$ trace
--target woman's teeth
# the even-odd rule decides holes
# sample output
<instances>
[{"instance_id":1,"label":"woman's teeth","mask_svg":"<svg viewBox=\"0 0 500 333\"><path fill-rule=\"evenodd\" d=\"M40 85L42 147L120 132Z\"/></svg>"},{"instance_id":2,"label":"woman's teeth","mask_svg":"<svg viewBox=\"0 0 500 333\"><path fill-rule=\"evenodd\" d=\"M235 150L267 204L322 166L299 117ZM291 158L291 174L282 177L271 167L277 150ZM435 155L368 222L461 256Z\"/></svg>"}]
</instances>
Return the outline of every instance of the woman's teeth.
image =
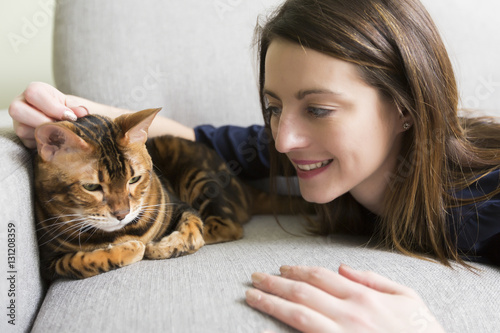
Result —
<instances>
[{"instance_id":1,"label":"woman's teeth","mask_svg":"<svg viewBox=\"0 0 500 333\"><path fill-rule=\"evenodd\" d=\"M300 170L305 171L309 171L314 170L320 168L329 164L332 160L328 160L326 161L320 162L312 164L303 165L297 164L297 166Z\"/></svg>"}]
</instances>

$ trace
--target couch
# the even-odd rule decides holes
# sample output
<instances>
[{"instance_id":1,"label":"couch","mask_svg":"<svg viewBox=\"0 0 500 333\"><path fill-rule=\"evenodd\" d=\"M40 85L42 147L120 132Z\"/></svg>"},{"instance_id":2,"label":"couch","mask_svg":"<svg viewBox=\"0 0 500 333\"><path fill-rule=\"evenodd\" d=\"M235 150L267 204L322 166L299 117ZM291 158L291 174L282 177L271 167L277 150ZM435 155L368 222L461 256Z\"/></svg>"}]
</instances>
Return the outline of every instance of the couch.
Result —
<instances>
[{"instance_id":1,"label":"couch","mask_svg":"<svg viewBox=\"0 0 500 333\"><path fill-rule=\"evenodd\" d=\"M341 235L324 237L307 235L301 217L280 215L278 224L272 216L255 216L245 226L245 238L232 242L205 246L193 255L162 261L142 261L127 267L84 280L57 280L48 286L40 277L33 213L32 162L33 152L25 149L14 134L9 121L0 125L0 158L1 252L3 276L0 280L1 332L258 332L269 329L279 332L294 332L291 328L248 307L243 300L253 271L277 273L280 265L317 265L336 270L341 262L358 269L371 270L417 290L447 332L498 332L500 325L500 268L477 264L475 272L458 267L448 268L436 263L408 257L398 253L366 246L367 238ZM162 106L163 114L191 126L204 123L247 125L260 122L252 34L259 13L265 13L280 1L203 0L108 0L58 0L55 7L54 48L54 76L59 90L101 102L134 110ZM500 43L495 14L496 0L477 2L451 0L427 1L426 4L443 31L460 79L463 105L489 110L500 109L500 70L497 59ZM425 318L416 316L411 324L425 333ZM14 318L15 325L8 324Z\"/></svg>"}]
</instances>

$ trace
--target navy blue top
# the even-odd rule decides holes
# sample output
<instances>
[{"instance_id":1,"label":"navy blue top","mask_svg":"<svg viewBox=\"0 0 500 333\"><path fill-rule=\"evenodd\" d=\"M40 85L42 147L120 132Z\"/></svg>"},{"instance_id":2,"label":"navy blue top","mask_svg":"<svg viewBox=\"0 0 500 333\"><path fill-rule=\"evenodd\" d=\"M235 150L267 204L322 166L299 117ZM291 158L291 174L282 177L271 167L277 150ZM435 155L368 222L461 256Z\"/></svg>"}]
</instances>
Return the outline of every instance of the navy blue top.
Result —
<instances>
[{"instance_id":1,"label":"navy blue top","mask_svg":"<svg viewBox=\"0 0 500 333\"><path fill-rule=\"evenodd\" d=\"M271 136L267 132L263 126L256 125L248 127L224 126L216 128L210 125L204 125L195 128L196 141L204 143L214 149L228 164L231 170L237 175L244 179L255 180L269 177L269 168L270 170L268 145L271 141Z\"/></svg>"},{"instance_id":2,"label":"navy blue top","mask_svg":"<svg viewBox=\"0 0 500 333\"><path fill-rule=\"evenodd\" d=\"M269 156L268 145L271 141L270 135L263 126L256 125L249 127L225 126L217 128L210 125L204 125L195 128L196 141L201 142L213 148L226 161L234 173L245 179L257 179L269 177ZM460 253L464 253L464 259L489 264L500 265L500 194L486 201L450 209L448 213L448 224L450 228L452 237L457 238L457 247ZM456 192L455 196L460 199L466 199L480 197L491 192L500 186L500 170L497 170L481 178L468 188Z\"/></svg>"}]
</instances>

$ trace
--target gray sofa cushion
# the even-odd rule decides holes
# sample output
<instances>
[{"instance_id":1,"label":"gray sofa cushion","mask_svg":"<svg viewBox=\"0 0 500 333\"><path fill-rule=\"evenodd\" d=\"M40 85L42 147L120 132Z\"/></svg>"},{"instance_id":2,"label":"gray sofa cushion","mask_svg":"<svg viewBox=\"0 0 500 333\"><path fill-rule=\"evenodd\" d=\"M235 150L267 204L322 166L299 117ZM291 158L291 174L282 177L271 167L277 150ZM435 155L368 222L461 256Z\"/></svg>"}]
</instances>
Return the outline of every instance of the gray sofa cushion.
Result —
<instances>
[{"instance_id":1,"label":"gray sofa cushion","mask_svg":"<svg viewBox=\"0 0 500 333\"><path fill-rule=\"evenodd\" d=\"M2 278L0 278L0 297L2 309L2 319L0 323L0 332L27 331L35 318L37 310L43 299L44 293L43 284L39 274L39 268L38 253L34 223L31 181L32 177L31 159L32 153L23 147L11 128L0 128L0 201L1 205L0 214L0 256L2 264ZM7 322L12 319L6 315L11 314L11 310L7 308L13 299L15 307L15 327ZM12 276L13 280L6 280ZM14 249L15 253L8 251Z\"/></svg>"},{"instance_id":2,"label":"gray sofa cushion","mask_svg":"<svg viewBox=\"0 0 500 333\"><path fill-rule=\"evenodd\" d=\"M271 318L256 311L245 305L244 300L245 291L250 285L250 275L256 271L279 274L279 265L320 265L336 270L342 262L358 269L372 270L413 288L422 296L432 311L448 332L497 332L500 322L499 269L477 265L480 270L477 274L460 268L450 269L437 264L386 251L367 248L363 245L367 239L346 236L324 237L305 236L301 219L293 217L280 217L283 230L271 216L262 216L253 218L245 227L245 237L239 241L205 246L195 254L175 259L156 261L143 261L118 270L81 281L58 281L51 286L32 332L255 332L270 329L280 332L293 331ZM416 315L413 324L418 328L425 326L425 321Z\"/></svg>"}]
</instances>

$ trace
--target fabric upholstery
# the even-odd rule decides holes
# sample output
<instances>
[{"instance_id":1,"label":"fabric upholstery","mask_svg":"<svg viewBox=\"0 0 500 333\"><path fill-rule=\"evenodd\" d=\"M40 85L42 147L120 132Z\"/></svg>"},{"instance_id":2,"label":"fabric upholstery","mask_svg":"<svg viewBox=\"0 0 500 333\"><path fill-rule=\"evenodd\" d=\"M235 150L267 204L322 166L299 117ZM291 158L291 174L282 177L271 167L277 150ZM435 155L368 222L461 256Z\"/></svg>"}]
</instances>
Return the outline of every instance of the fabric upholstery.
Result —
<instances>
[{"instance_id":1,"label":"fabric upholstery","mask_svg":"<svg viewBox=\"0 0 500 333\"><path fill-rule=\"evenodd\" d=\"M372 270L413 288L422 296L434 314L449 332L495 332L500 322L498 293L500 269L477 265L480 270L477 274L462 268L450 269L437 264L381 250L371 249L364 246L367 239L346 236L322 237L305 236L302 219L294 217L280 217L281 228L271 216L257 216L245 226L245 237L239 241L205 246L195 254L175 259L156 261L143 261L125 268L81 281L58 281L51 286L33 329L33 333L52 332L260 332L267 328L281 333L293 331L278 322L253 310L244 303L245 290L250 287L250 275L256 270L279 275L279 265L318 265L336 270L342 262L361 270ZM417 315L414 319L417 328L425 326Z\"/></svg>"},{"instance_id":2,"label":"fabric upholstery","mask_svg":"<svg viewBox=\"0 0 500 333\"><path fill-rule=\"evenodd\" d=\"M2 320L0 320L0 332L22 332L30 329L44 295L43 284L39 274L38 253L34 222L32 195L32 170L31 159L32 153L24 148L11 129L3 127L0 131L0 188L0 245L0 255L3 276L0 280L0 303L2 307ZM15 327L6 322L12 318L5 316L11 311L6 309L11 300L15 300ZM7 249L12 249L12 243L15 247L15 262L8 258L9 253ZM6 280L13 276L14 280ZM15 295L9 296L13 291ZM14 266L10 267L11 262Z\"/></svg>"},{"instance_id":3,"label":"fabric upholstery","mask_svg":"<svg viewBox=\"0 0 500 333\"><path fill-rule=\"evenodd\" d=\"M280 1L241 1L149 0L143 3L132 0L102 2L97 0L77 0L59 4L56 12L54 60L55 77L57 85L65 92L84 96L100 102L134 110L160 106L164 108L162 113L190 126L201 123L220 125L227 123L241 125L252 123L262 123L257 92L257 80L254 75L255 61L252 48L253 31L259 14L267 7Z\"/></svg>"},{"instance_id":4,"label":"fabric upholstery","mask_svg":"<svg viewBox=\"0 0 500 333\"><path fill-rule=\"evenodd\" d=\"M245 125L262 123L257 92L256 63L256 50L253 46L253 32L258 19L262 22L281 0L244 1L240 0L216 0L210 1L188 0L149 0L145 2L130 0L113 1L85 0L59 1L56 10L54 36L54 74L56 83L61 90L105 103L134 110L162 106L163 114L190 126L202 124L222 125L226 124ZM454 65L461 93L461 106L468 108L483 109L500 116L500 76L497 59L500 49L500 23L496 18L500 5L496 0L477 2L465 0L423 0L440 29Z\"/></svg>"}]
</instances>

